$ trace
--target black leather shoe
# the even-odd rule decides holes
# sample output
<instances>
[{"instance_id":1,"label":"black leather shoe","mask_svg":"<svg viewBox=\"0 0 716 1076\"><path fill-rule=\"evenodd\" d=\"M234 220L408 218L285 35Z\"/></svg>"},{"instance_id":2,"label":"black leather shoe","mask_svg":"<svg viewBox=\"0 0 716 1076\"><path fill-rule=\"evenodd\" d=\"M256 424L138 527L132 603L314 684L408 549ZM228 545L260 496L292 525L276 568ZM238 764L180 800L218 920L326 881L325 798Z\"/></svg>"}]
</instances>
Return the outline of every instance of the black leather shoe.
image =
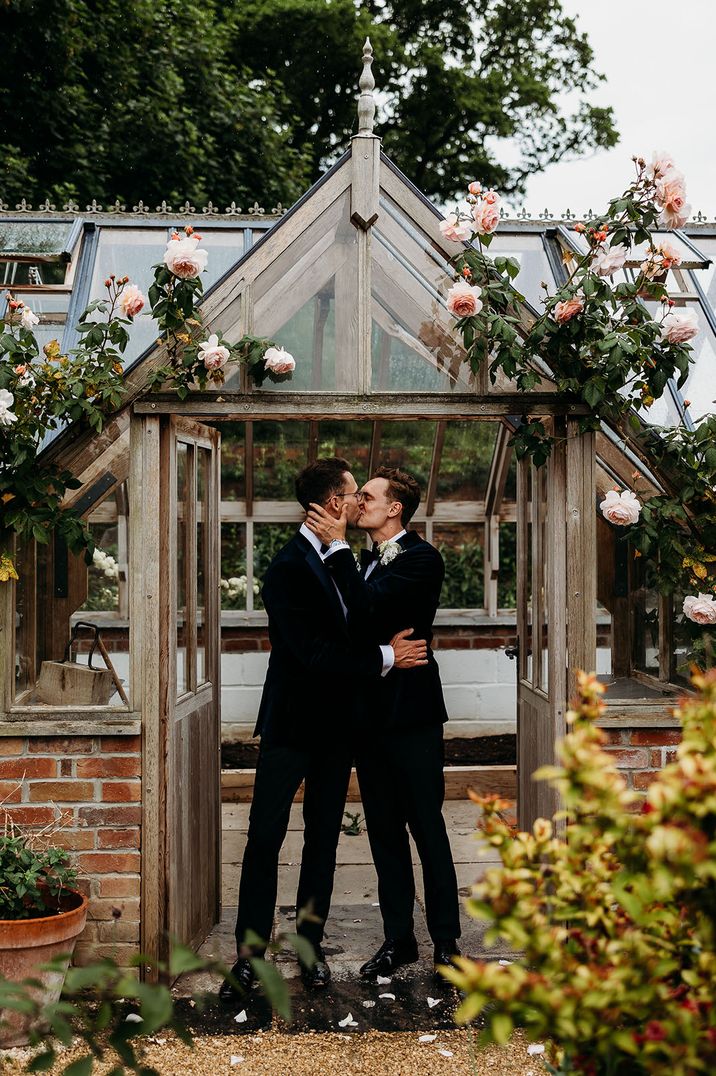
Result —
<instances>
[{"instance_id":1,"label":"black leather shoe","mask_svg":"<svg viewBox=\"0 0 716 1076\"><path fill-rule=\"evenodd\" d=\"M416 962L419 957L418 946L414 934L402 939L387 939L380 948L360 969L360 976L365 979L371 979L378 975L389 976L401 966Z\"/></svg>"},{"instance_id":2,"label":"black leather shoe","mask_svg":"<svg viewBox=\"0 0 716 1076\"><path fill-rule=\"evenodd\" d=\"M330 984L331 978L331 973L330 968L326 961L324 954L320 946L315 946L315 963L309 967L301 964L301 977L305 987L310 990L318 990L325 989Z\"/></svg>"},{"instance_id":3,"label":"black leather shoe","mask_svg":"<svg viewBox=\"0 0 716 1076\"><path fill-rule=\"evenodd\" d=\"M249 959L242 958L235 963L231 970L231 974L236 981L236 986L227 979L223 981L219 990L219 1000L225 1004L234 1004L246 999L256 978Z\"/></svg>"},{"instance_id":4,"label":"black leather shoe","mask_svg":"<svg viewBox=\"0 0 716 1076\"><path fill-rule=\"evenodd\" d=\"M448 966L453 964L453 957L460 954L460 950L455 940L437 942L434 947L434 962L436 973L438 965Z\"/></svg>"}]
</instances>

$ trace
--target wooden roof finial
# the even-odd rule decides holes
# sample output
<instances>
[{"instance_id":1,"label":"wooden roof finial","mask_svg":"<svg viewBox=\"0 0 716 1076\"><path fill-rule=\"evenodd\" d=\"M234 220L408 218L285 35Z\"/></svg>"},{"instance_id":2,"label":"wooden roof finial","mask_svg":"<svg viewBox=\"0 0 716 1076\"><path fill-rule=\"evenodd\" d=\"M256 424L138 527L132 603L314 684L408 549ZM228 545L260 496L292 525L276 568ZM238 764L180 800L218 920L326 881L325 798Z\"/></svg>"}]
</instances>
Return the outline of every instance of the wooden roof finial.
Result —
<instances>
[{"instance_id":1,"label":"wooden roof finial","mask_svg":"<svg viewBox=\"0 0 716 1076\"><path fill-rule=\"evenodd\" d=\"M366 37L363 48L363 69L359 81L360 94L358 98L358 135L370 136L374 134L373 130L376 107L372 90L375 88L375 80L372 73L373 52L369 37Z\"/></svg>"}]
</instances>

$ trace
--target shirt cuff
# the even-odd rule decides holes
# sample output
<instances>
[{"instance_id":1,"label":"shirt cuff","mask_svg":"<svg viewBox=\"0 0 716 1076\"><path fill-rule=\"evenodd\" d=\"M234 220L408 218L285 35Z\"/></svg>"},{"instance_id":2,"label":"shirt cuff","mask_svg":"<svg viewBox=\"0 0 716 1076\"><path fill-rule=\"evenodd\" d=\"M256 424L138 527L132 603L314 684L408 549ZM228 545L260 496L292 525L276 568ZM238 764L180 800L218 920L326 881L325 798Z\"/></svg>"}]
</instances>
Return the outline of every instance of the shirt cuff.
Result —
<instances>
[{"instance_id":1,"label":"shirt cuff","mask_svg":"<svg viewBox=\"0 0 716 1076\"><path fill-rule=\"evenodd\" d=\"M381 673L382 677L386 676L393 667L395 660L395 654L392 646L388 644L381 644L380 647L383 659L383 665Z\"/></svg>"},{"instance_id":2,"label":"shirt cuff","mask_svg":"<svg viewBox=\"0 0 716 1076\"><path fill-rule=\"evenodd\" d=\"M350 545L347 541L338 539L333 539L326 551L322 556L324 560L328 558L333 553L341 549L350 549Z\"/></svg>"}]
</instances>

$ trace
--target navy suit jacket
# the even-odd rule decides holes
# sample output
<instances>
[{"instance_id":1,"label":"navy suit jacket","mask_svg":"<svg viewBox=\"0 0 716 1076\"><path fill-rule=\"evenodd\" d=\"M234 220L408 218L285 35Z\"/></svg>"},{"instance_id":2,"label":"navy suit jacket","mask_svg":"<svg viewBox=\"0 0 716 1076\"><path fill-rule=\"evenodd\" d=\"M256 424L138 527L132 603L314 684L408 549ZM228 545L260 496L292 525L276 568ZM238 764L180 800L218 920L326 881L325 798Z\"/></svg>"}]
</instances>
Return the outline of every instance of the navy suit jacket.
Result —
<instances>
[{"instance_id":1,"label":"navy suit jacket","mask_svg":"<svg viewBox=\"0 0 716 1076\"><path fill-rule=\"evenodd\" d=\"M331 554L325 561L338 586L348 609L348 623L353 635L382 644L388 643L397 632L409 627L414 629L412 638L432 641L432 628L445 572L443 558L437 549L423 539L413 529L397 540L403 551L386 565L377 564L366 580L356 566L352 553L347 548ZM392 669L384 678L365 684L364 704L369 725L378 729L402 729L446 722L447 716L438 667L430 647L427 665L411 669Z\"/></svg>"},{"instance_id":2,"label":"navy suit jacket","mask_svg":"<svg viewBox=\"0 0 716 1076\"><path fill-rule=\"evenodd\" d=\"M279 551L267 570L262 590L263 601L268 614L271 652L254 735L260 734L264 743L307 746L328 736L344 738L352 733L357 712L358 684L380 679L383 663L379 646L372 636L357 637L347 622L335 587L322 559L308 540L299 532Z\"/></svg>"}]
</instances>

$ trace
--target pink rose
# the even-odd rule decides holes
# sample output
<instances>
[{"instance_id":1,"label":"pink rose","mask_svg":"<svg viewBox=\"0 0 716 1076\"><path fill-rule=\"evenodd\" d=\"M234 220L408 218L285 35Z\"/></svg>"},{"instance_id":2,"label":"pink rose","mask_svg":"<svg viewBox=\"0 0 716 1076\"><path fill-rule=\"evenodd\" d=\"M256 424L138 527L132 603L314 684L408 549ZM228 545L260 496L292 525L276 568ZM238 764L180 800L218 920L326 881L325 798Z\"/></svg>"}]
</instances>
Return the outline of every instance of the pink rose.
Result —
<instances>
[{"instance_id":1,"label":"pink rose","mask_svg":"<svg viewBox=\"0 0 716 1076\"><path fill-rule=\"evenodd\" d=\"M484 194L483 198L485 202L491 205L499 205L501 202L501 197L493 190L489 190Z\"/></svg>"},{"instance_id":2,"label":"pink rose","mask_svg":"<svg viewBox=\"0 0 716 1076\"><path fill-rule=\"evenodd\" d=\"M664 268L678 267L681 263L682 259L678 249L675 245L668 240L663 240L656 250L661 254Z\"/></svg>"},{"instance_id":3,"label":"pink rose","mask_svg":"<svg viewBox=\"0 0 716 1076\"><path fill-rule=\"evenodd\" d=\"M584 307L584 303L582 298L576 295L565 301L558 302L553 309L553 315L555 319L559 324L563 324L582 311Z\"/></svg>"},{"instance_id":4,"label":"pink rose","mask_svg":"<svg viewBox=\"0 0 716 1076\"><path fill-rule=\"evenodd\" d=\"M481 184L476 181L472 181L468 186L468 190L471 195L475 196L479 195L482 189Z\"/></svg>"},{"instance_id":5,"label":"pink rose","mask_svg":"<svg viewBox=\"0 0 716 1076\"><path fill-rule=\"evenodd\" d=\"M716 601L713 596L701 593L697 597L692 595L685 597L683 604L683 611L687 618L698 624L707 625L716 624Z\"/></svg>"},{"instance_id":6,"label":"pink rose","mask_svg":"<svg viewBox=\"0 0 716 1076\"><path fill-rule=\"evenodd\" d=\"M168 242L164 257L165 264L172 273L181 279L190 279L196 277L205 270L208 259L208 254L206 250L198 249L199 240L193 236L182 238L172 239Z\"/></svg>"},{"instance_id":7,"label":"pink rose","mask_svg":"<svg viewBox=\"0 0 716 1076\"><path fill-rule=\"evenodd\" d=\"M697 335L699 331L698 320L696 310L681 308L670 310L664 317L661 323L661 329L662 339L674 344L684 343Z\"/></svg>"},{"instance_id":8,"label":"pink rose","mask_svg":"<svg viewBox=\"0 0 716 1076\"><path fill-rule=\"evenodd\" d=\"M124 288L119 298L119 306L125 316L132 318L141 312L145 304L145 297L139 288L135 285L130 284Z\"/></svg>"},{"instance_id":9,"label":"pink rose","mask_svg":"<svg viewBox=\"0 0 716 1076\"><path fill-rule=\"evenodd\" d=\"M471 230L469 221L464 220L460 220L456 213L449 213L445 219L440 222L439 226L442 236L451 241L465 241L470 238Z\"/></svg>"},{"instance_id":10,"label":"pink rose","mask_svg":"<svg viewBox=\"0 0 716 1076\"><path fill-rule=\"evenodd\" d=\"M481 293L481 288L471 285L465 280L458 280L449 290L447 296L447 308L457 319L478 314L483 305L479 297Z\"/></svg>"},{"instance_id":11,"label":"pink rose","mask_svg":"<svg viewBox=\"0 0 716 1076\"><path fill-rule=\"evenodd\" d=\"M476 232L480 234L490 234L495 231L500 221L500 215L498 206L484 200L475 205L473 212Z\"/></svg>"},{"instance_id":12,"label":"pink rose","mask_svg":"<svg viewBox=\"0 0 716 1076\"><path fill-rule=\"evenodd\" d=\"M668 172L675 169L675 163L671 154L666 151L654 151L651 163L647 170L647 174L656 179L662 177Z\"/></svg>"},{"instance_id":13,"label":"pink rose","mask_svg":"<svg viewBox=\"0 0 716 1076\"><path fill-rule=\"evenodd\" d=\"M633 492L629 490L625 490L620 493L615 490L610 490L606 495L604 500L600 503L599 507L605 519L618 526L625 526L637 522L642 507L640 502Z\"/></svg>"},{"instance_id":14,"label":"pink rose","mask_svg":"<svg viewBox=\"0 0 716 1076\"><path fill-rule=\"evenodd\" d=\"M275 374L285 374L293 372L296 365L295 360L291 354L286 351L283 347L269 347L264 354L264 365L267 370Z\"/></svg>"},{"instance_id":15,"label":"pink rose","mask_svg":"<svg viewBox=\"0 0 716 1076\"><path fill-rule=\"evenodd\" d=\"M199 344L198 358L204 365L206 369L212 371L222 369L226 364L230 357L230 352L228 348L220 344L218 338L217 334L211 334L207 340Z\"/></svg>"},{"instance_id":16,"label":"pink rose","mask_svg":"<svg viewBox=\"0 0 716 1076\"><path fill-rule=\"evenodd\" d=\"M622 268L628 255L628 250L626 246L622 244L617 244L616 246L608 248L602 245L596 248L595 252L592 259L591 268L601 276L610 276L616 271Z\"/></svg>"}]
</instances>

